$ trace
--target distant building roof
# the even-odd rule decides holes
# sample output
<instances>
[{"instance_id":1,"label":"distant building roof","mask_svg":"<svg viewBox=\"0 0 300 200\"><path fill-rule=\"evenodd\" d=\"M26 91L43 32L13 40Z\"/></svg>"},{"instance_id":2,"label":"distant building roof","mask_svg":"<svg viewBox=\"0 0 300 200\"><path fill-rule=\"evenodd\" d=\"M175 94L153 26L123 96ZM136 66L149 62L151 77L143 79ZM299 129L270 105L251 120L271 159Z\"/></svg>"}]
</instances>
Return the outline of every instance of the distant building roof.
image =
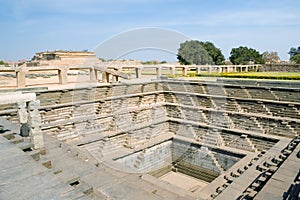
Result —
<instances>
[{"instance_id":1,"label":"distant building roof","mask_svg":"<svg viewBox=\"0 0 300 200\"><path fill-rule=\"evenodd\" d=\"M76 58L85 57L95 57L96 59L96 56L94 52L82 51L70 51L60 50L56 50L54 51L40 52L36 53L32 60L61 60L62 58L73 57L73 58L78 57Z\"/></svg>"}]
</instances>

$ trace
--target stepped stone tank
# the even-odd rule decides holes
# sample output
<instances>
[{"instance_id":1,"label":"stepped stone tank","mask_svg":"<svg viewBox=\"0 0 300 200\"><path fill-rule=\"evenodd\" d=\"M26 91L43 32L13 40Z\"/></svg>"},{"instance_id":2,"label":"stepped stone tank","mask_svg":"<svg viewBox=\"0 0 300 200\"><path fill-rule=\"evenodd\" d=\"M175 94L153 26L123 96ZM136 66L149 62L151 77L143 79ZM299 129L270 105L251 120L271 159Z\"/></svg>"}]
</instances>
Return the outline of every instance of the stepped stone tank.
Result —
<instances>
[{"instance_id":1,"label":"stepped stone tank","mask_svg":"<svg viewBox=\"0 0 300 200\"><path fill-rule=\"evenodd\" d=\"M299 161L300 101L300 85L280 81L277 85L267 82L218 80L218 81L195 82L172 80L157 80L152 82L112 84L87 88L73 88L61 90L43 90L35 92L40 103L41 129L45 137L46 149L64 149L86 164L92 165L93 177L73 167L78 176L78 182L71 181L73 187L83 182L93 188L93 192L83 192L86 198L105 196L112 198L117 193L125 198L139 194L150 199L176 198L189 199L271 199L291 196L299 184ZM18 125L17 104L1 105L0 117ZM108 182L124 181L119 188L126 188L124 182L130 182L131 186L126 192L117 191L111 186L101 187L95 183L96 176ZM102 170L112 170L123 175L104 176ZM53 162L68 172L68 168L51 156ZM47 140L53 141L57 146L47 147ZM64 182L70 179L62 178ZM149 190L150 185L153 190Z\"/></svg>"}]
</instances>

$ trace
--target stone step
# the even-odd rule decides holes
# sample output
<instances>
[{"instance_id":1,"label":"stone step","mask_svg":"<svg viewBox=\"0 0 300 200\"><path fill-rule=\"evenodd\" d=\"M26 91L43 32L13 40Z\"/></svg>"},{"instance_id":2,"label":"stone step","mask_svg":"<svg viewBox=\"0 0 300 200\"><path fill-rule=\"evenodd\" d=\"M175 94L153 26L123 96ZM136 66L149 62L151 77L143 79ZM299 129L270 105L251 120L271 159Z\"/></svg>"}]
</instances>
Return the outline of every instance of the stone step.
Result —
<instances>
[{"instance_id":1,"label":"stone step","mask_svg":"<svg viewBox=\"0 0 300 200\"><path fill-rule=\"evenodd\" d=\"M10 140L11 143L16 144L24 142L24 138L18 135L14 135L16 136L14 138Z\"/></svg>"},{"instance_id":2,"label":"stone step","mask_svg":"<svg viewBox=\"0 0 300 200\"><path fill-rule=\"evenodd\" d=\"M39 161L40 159L40 150L32 150L28 152L25 153L28 155L32 157L35 161Z\"/></svg>"},{"instance_id":3,"label":"stone step","mask_svg":"<svg viewBox=\"0 0 300 200\"><path fill-rule=\"evenodd\" d=\"M16 146L17 146L22 150L24 151L29 150L34 148L32 147L34 147L32 143L28 141L23 141L25 142L17 143Z\"/></svg>"},{"instance_id":4,"label":"stone step","mask_svg":"<svg viewBox=\"0 0 300 200\"><path fill-rule=\"evenodd\" d=\"M15 136L14 132L10 131L6 131L3 133L0 134L8 140L11 140L15 138Z\"/></svg>"}]
</instances>

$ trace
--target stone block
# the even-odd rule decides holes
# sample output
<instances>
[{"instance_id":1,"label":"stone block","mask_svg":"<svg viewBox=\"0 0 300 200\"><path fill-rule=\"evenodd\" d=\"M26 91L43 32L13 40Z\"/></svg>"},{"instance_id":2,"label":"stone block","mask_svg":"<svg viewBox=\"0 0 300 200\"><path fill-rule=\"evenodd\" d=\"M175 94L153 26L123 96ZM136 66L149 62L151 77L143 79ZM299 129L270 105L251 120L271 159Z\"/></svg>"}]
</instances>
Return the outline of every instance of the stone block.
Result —
<instances>
[{"instance_id":1,"label":"stone block","mask_svg":"<svg viewBox=\"0 0 300 200\"><path fill-rule=\"evenodd\" d=\"M28 113L26 107L26 102L22 102L18 103L18 115L20 123L23 124L27 123L28 115Z\"/></svg>"},{"instance_id":2,"label":"stone block","mask_svg":"<svg viewBox=\"0 0 300 200\"><path fill-rule=\"evenodd\" d=\"M28 151L28 155L30 155L35 161L39 161L40 159L40 154L38 150L34 150L29 152Z\"/></svg>"},{"instance_id":3,"label":"stone block","mask_svg":"<svg viewBox=\"0 0 300 200\"><path fill-rule=\"evenodd\" d=\"M34 101L30 101L28 105L28 109L31 110L38 110L40 106L40 101L38 100Z\"/></svg>"}]
</instances>

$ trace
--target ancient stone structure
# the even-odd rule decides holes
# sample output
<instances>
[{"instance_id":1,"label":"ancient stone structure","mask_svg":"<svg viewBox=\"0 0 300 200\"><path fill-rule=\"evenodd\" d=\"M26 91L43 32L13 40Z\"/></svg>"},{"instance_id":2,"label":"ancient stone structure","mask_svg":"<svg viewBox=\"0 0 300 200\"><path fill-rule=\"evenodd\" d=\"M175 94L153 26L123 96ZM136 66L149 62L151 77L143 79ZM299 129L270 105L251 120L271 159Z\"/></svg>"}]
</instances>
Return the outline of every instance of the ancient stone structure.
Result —
<instances>
[{"instance_id":1,"label":"ancient stone structure","mask_svg":"<svg viewBox=\"0 0 300 200\"><path fill-rule=\"evenodd\" d=\"M31 61L26 64L28 66L44 66L51 65L49 66L58 65L62 66L77 65L86 65L96 63L98 62L98 58L96 56L93 52L81 51L72 51L54 50L56 51L39 52L35 54Z\"/></svg>"},{"instance_id":2,"label":"ancient stone structure","mask_svg":"<svg viewBox=\"0 0 300 200\"><path fill-rule=\"evenodd\" d=\"M110 82L114 82L118 81L119 77L121 77L125 79L129 79L129 75L123 73L119 71L111 69L106 69L105 67L99 66L77 66L72 65L74 66L46 66L30 67L26 67L10 68L8 67L0 68L0 72L12 72L16 74L16 86L20 88L26 87L26 75L31 73L34 72L36 73L41 72L57 71L58 80L59 80L58 84L63 85L68 83L68 74L69 70L89 70L90 82L95 82L99 81L98 73L101 73L103 75L101 81L105 83Z\"/></svg>"},{"instance_id":3,"label":"ancient stone structure","mask_svg":"<svg viewBox=\"0 0 300 200\"><path fill-rule=\"evenodd\" d=\"M40 101L41 129L44 135L45 154L31 164L33 168L41 164L49 168L48 172L39 167L35 168L41 171L41 179L37 179L38 175L34 174L32 184L36 184L45 177L49 178L49 185L43 183L40 188L46 188L61 199L75 198L92 199L274 199L291 198L299 193L300 111L300 84L296 82L245 81L238 80L196 81L192 82L166 79L139 83L116 83L87 88L82 87L59 90L48 90L36 92L37 99ZM19 108L10 101L2 107L0 114L2 126L7 128L2 130L4 136L12 141L9 122L20 123L18 114L24 109L24 104L19 104ZM33 102L29 103L28 119L37 112L38 105ZM6 191L16 192L13 187L5 187ZM7 176L4 181L11 185L11 179ZM9 146L1 136L1 144ZM16 168L12 167L10 174L16 173ZM42 194L37 192L36 196L42 198ZM31 153L32 158L37 158L36 154ZM30 127L37 127L32 121ZM57 189L57 183L64 189ZM44 193L49 199L51 194ZM20 146L28 152L20 142ZM17 156L22 157L20 151ZM27 169L28 174L33 173ZM7 198L12 196L5 194ZM29 193L28 198L33 197Z\"/></svg>"},{"instance_id":4,"label":"ancient stone structure","mask_svg":"<svg viewBox=\"0 0 300 200\"><path fill-rule=\"evenodd\" d=\"M17 112L18 120L21 125L24 124L28 124L29 126L29 130L30 140L33 145L34 149L44 150L44 144L43 137L41 129L41 117L39 111L40 103L39 105L39 100L36 100L36 97L34 93L31 93L23 94L19 92L15 92L13 93L7 93L3 94L2 98L4 99L0 100L0 105L3 104L17 104L18 110L17 108Z\"/></svg>"},{"instance_id":5,"label":"ancient stone structure","mask_svg":"<svg viewBox=\"0 0 300 200\"><path fill-rule=\"evenodd\" d=\"M216 72L220 73L225 72L236 72L238 71L243 72L248 72L248 70L254 71L258 71L262 67L259 65L205 65L201 66L191 65L186 66L182 65L160 64L162 65L139 65L135 64L129 65L126 63L114 65L114 62L100 62L98 61L88 64L88 62L84 64L52 65L48 64L44 66L41 65L33 67L28 67L24 66L13 68L15 67L0 67L0 73L14 73L16 77L16 86L20 88L26 87L26 76L32 73L41 73L57 71L58 80L58 84L63 85L68 83L68 73L72 70L87 70L89 75L89 81L93 83L101 82L105 83L112 82L118 82L120 78L125 79L131 79L132 77L128 74L123 72L127 70L131 70L135 71L135 77L139 79L142 75L142 72L151 71L155 70L157 78L162 76L162 70L168 70L170 75L175 75L178 68L182 71L182 75L187 76L188 70L195 70L198 74L204 71L209 73ZM99 76L100 72L103 75Z\"/></svg>"},{"instance_id":6,"label":"ancient stone structure","mask_svg":"<svg viewBox=\"0 0 300 200\"><path fill-rule=\"evenodd\" d=\"M40 103L38 99L37 101L33 101L29 102L28 107L28 123L30 132L29 132L31 140L31 141L33 144L35 149L40 149L44 148L44 144L43 137L41 130L41 117L39 111Z\"/></svg>"}]
</instances>

